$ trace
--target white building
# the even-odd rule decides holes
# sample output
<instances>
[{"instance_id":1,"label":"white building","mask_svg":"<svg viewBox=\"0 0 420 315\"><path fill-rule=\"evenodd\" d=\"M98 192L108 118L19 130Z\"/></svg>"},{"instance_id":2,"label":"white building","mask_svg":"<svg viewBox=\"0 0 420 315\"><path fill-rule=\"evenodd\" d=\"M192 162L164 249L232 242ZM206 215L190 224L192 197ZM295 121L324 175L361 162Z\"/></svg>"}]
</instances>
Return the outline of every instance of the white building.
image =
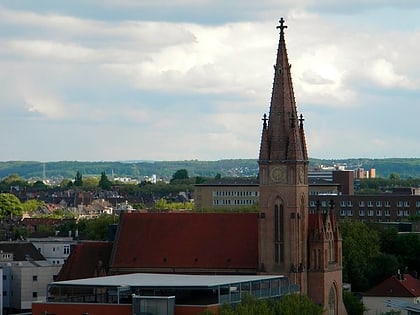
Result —
<instances>
[{"instance_id":1,"label":"white building","mask_svg":"<svg viewBox=\"0 0 420 315\"><path fill-rule=\"evenodd\" d=\"M37 301L46 301L46 289L48 284L53 281L60 270L61 266L52 264L43 257L31 243L27 242L0 242L0 266L2 270L2 310L7 310L7 313L27 311L31 309L32 302Z\"/></svg>"},{"instance_id":2,"label":"white building","mask_svg":"<svg viewBox=\"0 0 420 315\"><path fill-rule=\"evenodd\" d=\"M70 253L72 246L78 242L72 239L74 238L70 236L68 237L58 237L36 238L28 238L27 240L32 243L41 255L48 261L52 264L62 266L67 259Z\"/></svg>"}]
</instances>

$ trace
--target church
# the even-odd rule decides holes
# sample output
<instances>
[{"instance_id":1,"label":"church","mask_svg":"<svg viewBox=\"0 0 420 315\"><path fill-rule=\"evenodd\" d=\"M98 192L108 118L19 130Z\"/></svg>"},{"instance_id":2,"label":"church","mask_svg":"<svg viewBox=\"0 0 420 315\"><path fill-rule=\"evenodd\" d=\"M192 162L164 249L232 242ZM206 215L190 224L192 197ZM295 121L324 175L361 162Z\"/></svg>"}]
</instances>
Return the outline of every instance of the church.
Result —
<instances>
[{"instance_id":1,"label":"church","mask_svg":"<svg viewBox=\"0 0 420 315\"><path fill-rule=\"evenodd\" d=\"M56 280L77 279L77 268L84 268L84 277L88 277L91 264L91 275L123 275L131 273L206 275L230 275L265 276L282 275L301 292L308 295L315 303L323 306L327 315L346 315L342 297L342 240L332 201L326 209L319 204L315 213L308 213L308 156L304 130L304 119L302 114L298 115L293 88L291 72L286 46L285 34L286 26L283 17L277 27L280 35L274 72L274 78L269 113L263 115L259 160L259 211L255 213L122 213L114 242L95 251L92 242L84 253L82 249L74 250ZM96 257L89 258L90 253L96 253Z\"/></svg>"},{"instance_id":2,"label":"church","mask_svg":"<svg viewBox=\"0 0 420 315\"><path fill-rule=\"evenodd\" d=\"M279 27L280 35L276 63L274 67L274 78L269 115L264 115L259 160L260 219L259 224L259 271L267 273L281 273L287 275L292 281L300 286L302 292L306 292L313 301L324 306L328 314L346 314L342 299L342 242L338 225L333 212L333 203L326 209L321 209L319 205L315 214L308 214L308 156L305 138L303 115L297 112L291 74L291 65L288 60L285 38L285 22L282 17Z\"/></svg>"}]
</instances>

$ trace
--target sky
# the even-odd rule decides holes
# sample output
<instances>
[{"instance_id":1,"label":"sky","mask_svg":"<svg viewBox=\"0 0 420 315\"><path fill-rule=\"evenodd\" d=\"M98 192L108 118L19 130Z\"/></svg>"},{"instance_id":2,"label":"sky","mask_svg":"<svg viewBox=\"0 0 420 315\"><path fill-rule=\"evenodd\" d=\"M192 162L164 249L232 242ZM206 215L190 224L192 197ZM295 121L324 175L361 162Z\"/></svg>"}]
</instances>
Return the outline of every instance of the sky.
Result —
<instances>
[{"instance_id":1,"label":"sky","mask_svg":"<svg viewBox=\"0 0 420 315\"><path fill-rule=\"evenodd\" d=\"M276 27L281 16L286 20L285 34L298 112L305 117L305 131L309 157L326 159L365 158L420 157L420 136L417 128L420 124L420 0L259 0L77 0L67 1L45 0L0 0L0 161L64 161L193 160L248 159L258 158L263 116L269 109L279 35Z\"/></svg>"}]
</instances>

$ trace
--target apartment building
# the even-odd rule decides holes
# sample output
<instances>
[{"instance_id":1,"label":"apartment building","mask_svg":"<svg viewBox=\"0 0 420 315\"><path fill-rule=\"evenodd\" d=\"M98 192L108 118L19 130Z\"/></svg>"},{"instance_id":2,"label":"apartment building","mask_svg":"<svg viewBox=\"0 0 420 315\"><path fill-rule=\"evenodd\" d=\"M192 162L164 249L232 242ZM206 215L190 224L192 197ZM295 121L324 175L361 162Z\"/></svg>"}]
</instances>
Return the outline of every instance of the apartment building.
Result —
<instances>
[{"instance_id":1,"label":"apartment building","mask_svg":"<svg viewBox=\"0 0 420 315\"><path fill-rule=\"evenodd\" d=\"M0 266L2 270L2 306L3 314L7 314L26 311L31 309L32 302L37 301L45 301L47 297L46 292L47 285L54 280L61 267L57 265L52 264L45 259L30 242L0 242Z\"/></svg>"}]
</instances>

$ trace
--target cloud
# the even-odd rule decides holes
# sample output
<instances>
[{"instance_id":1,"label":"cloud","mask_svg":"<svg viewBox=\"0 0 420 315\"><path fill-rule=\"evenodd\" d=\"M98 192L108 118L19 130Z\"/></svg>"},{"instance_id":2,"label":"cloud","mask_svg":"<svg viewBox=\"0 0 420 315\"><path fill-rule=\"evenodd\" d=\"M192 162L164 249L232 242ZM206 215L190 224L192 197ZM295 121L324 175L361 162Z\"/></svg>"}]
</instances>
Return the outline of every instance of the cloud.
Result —
<instances>
[{"instance_id":1,"label":"cloud","mask_svg":"<svg viewBox=\"0 0 420 315\"><path fill-rule=\"evenodd\" d=\"M0 8L0 61L3 90L0 96L0 115L3 119L2 131L16 127L32 129L31 135L41 137L42 123L48 123L51 142L60 143L59 133L68 142L45 154L43 160L65 158L80 159L185 159L194 158L205 159L257 157L259 146L262 114L268 111L273 79L273 69L278 41L278 31L275 27L280 14L287 19L286 39L298 109L304 113L310 156L358 155L358 153L385 152L388 139L398 140L390 134L390 128L381 129L380 124L390 124L389 116L396 116L389 101L398 97L403 124L397 129L403 139L410 139L405 133L415 116L409 109L418 107L414 97L401 97L407 93L419 95L420 77L416 65L420 48L420 31L408 27L389 29L387 19L376 19L375 14L386 15L388 8L377 2L374 8L369 2L360 0L351 12L345 11L353 3L331 9L335 4L329 1L249 1L239 2L203 1L191 3L187 0L181 0L157 10L157 1L108 1L104 5L102 1L76 2L76 6L53 7L48 10L39 6L22 10ZM27 152L17 146L10 147L9 156L27 156ZM15 143L26 143L24 131L14 134ZM193 11L180 12L190 5ZM77 154L67 147L80 148Z\"/></svg>"}]
</instances>

